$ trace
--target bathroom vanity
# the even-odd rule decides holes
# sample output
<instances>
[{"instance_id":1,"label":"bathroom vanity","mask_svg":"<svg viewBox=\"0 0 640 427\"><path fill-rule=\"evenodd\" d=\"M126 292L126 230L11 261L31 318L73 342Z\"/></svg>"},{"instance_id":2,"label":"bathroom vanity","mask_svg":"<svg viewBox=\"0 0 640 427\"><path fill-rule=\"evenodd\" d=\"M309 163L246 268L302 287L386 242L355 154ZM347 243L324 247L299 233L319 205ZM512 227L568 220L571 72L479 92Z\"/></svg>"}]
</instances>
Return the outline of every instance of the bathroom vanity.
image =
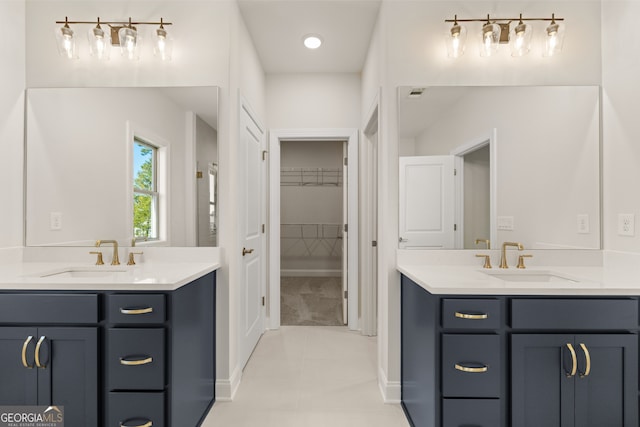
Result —
<instances>
[{"instance_id":1,"label":"bathroom vanity","mask_svg":"<svg viewBox=\"0 0 640 427\"><path fill-rule=\"evenodd\" d=\"M435 266L400 265L402 299L402 404L409 421L416 427L508 426L517 427L549 426L576 427L603 426L638 427L638 374L639 290L624 284L603 283L596 267L581 269L593 278L584 281L557 268L552 272L547 269L508 270L509 277L497 269L485 270L477 266Z\"/></svg>"},{"instance_id":2,"label":"bathroom vanity","mask_svg":"<svg viewBox=\"0 0 640 427\"><path fill-rule=\"evenodd\" d=\"M22 263L12 266L1 266L0 303L0 405L55 405L64 407L65 425L72 427L125 427L142 426L167 427L194 427L200 425L215 399L215 278L216 262L151 263L143 266L93 266L57 263Z\"/></svg>"}]
</instances>

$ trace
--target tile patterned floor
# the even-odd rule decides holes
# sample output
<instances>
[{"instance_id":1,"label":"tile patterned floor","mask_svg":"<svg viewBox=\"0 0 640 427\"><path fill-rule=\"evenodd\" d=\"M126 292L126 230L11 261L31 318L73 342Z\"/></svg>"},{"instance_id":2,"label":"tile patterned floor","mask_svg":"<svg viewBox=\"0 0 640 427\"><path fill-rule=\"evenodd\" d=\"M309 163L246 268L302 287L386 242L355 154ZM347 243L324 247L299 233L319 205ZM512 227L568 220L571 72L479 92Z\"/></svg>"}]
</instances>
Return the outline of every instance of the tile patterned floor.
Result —
<instances>
[{"instance_id":1,"label":"tile patterned floor","mask_svg":"<svg viewBox=\"0 0 640 427\"><path fill-rule=\"evenodd\" d=\"M365 337L344 327L298 326L283 326L280 330L265 332L244 371L241 386L233 402L217 402L201 427L400 427L409 426L399 405L384 404L377 385L376 370L376 359L377 347L375 338Z\"/></svg>"}]
</instances>

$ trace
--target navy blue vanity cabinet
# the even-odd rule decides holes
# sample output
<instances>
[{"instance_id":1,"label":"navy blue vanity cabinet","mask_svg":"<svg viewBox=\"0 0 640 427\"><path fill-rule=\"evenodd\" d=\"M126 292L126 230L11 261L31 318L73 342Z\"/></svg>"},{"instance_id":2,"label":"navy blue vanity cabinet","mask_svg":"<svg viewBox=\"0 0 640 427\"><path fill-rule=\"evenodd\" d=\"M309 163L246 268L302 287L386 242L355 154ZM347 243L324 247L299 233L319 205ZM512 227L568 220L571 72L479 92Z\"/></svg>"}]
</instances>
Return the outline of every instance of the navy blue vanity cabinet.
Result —
<instances>
[{"instance_id":1,"label":"navy blue vanity cabinet","mask_svg":"<svg viewBox=\"0 0 640 427\"><path fill-rule=\"evenodd\" d=\"M172 292L118 292L105 295L106 303L105 413L105 427L149 425L156 427L195 427L200 425L215 397L215 273L210 273Z\"/></svg>"},{"instance_id":2,"label":"navy blue vanity cabinet","mask_svg":"<svg viewBox=\"0 0 640 427\"><path fill-rule=\"evenodd\" d=\"M637 297L561 297L434 295L403 275L402 279L401 372L402 406L412 426L417 427L548 427L637 427L639 423L639 359L638 354L639 306Z\"/></svg>"},{"instance_id":3,"label":"navy blue vanity cabinet","mask_svg":"<svg viewBox=\"0 0 640 427\"><path fill-rule=\"evenodd\" d=\"M511 349L512 395L512 427L535 427L546 425L565 427L638 427L638 335L630 332L636 332L638 327L638 305L636 299L512 299L513 311ZM565 330L570 333L553 333Z\"/></svg>"},{"instance_id":4,"label":"navy blue vanity cabinet","mask_svg":"<svg viewBox=\"0 0 640 427\"><path fill-rule=\"evenodd\" d=\"M66 426L97 426L99 417L98 380L99 355L98 348L98 295L80 294L75 295L23 293L0 293L0 405L29 405L64 406Z\"/></svg>"}]
</instances>

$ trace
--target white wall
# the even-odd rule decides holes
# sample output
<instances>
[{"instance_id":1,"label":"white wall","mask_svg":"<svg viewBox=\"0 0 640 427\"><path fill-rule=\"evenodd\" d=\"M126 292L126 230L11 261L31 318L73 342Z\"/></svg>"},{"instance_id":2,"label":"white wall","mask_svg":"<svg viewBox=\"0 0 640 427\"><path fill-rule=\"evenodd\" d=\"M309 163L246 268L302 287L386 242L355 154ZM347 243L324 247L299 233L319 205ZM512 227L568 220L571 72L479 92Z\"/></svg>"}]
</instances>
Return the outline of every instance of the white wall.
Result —
<instances>
[{"instance_id":1,"label":"white wall","mask_svg":"<svg viewBox=\"0 0 640 427\"><path fill-rule=\"evenodd\" d=\"M640 120L638 120L638 98L640 94L640 57L631 46L640 46L640 35L633 28L640 10L640 3L635 1L602 1L603 123L603 141L604 249L609 250L640 252L640 224L636 224L635 237L620 236L617 234L618 214L635 214L635 220L640 222L640 193L637 188L640 181Z\"/></svg>"},{"instance_id":2,"label":"white wall","mask_svg":"<svg viewBox=\"0 0 640 427\"><path fill-rule=\"evenodd\" d=\"M267 92L267 106L269 127L273 129L327 128L358 128L360 124L360 78L358 74L345 73L325 74L306 73L308 74L272 74L267 76L266 84Z\"/></svg>"},{"instance_id":3,"label":"white wall","mask_svg":"<svg viewBox=\"0 0 640 427\"><path fill-rule=\"evenodd\" d=\"M379 286L380 312L380 382L387 399L399 400L400 361L400 310L399 275L395 269L395 254L398 236L398 144L396 87L403 85L599 85L601 80L600 3L587 1L573 2L486 2L482 1L458 2L437 1L423 2L397 0L382 3L377 31L383 46L381 50L371 47L363 75L367 77L363 93L372 93L376 90L374 81L379 80L382 86L381 148L380 155L382 162L379 172L383 186L380 190L381 206L380 219L382 232L379 236L381 268ZM493 58L482 58L469 52L458 60L447 60L442 36L447 27L443 21L457 13L459 17L484 17L488 12L494 16L523 14L530 16L544 16L553 13L567 19L568 30L562 55L554 58L543 58L536 54L521 58L512 58L508 54Z\"/></svg>"},{"instance_id":4,"label":"white wall","mask_svg":"<svg viewBox=\"0 0 640 427\"><path fill-rule=\"evenodd\" d=\"M23 143L25 68L25 5L23 0L8 1L0 1L0 12L3 22L0 28L0 55L3 59L0 65L0 202L0 247L17 247L23 245Z\"/></svg>"},{"instance_id":5,"label":"white wall","mask_svg":"<svg viewBox=\"0 0 640 427\"><path fill-rule=\"evenodd\" d=\"M343 186L287 185L281 185L281 270L328 270L340 270L342 257L342 240L338 239L343 221ZM308 168L312 169L327 168L342 172L343 142L307 141L286 141L281 143L281 169L294 168ZM331 175L327 181L332 183L338 180ZM281 181L296 181L295 177ZM305 226L300 224L310 224Z\"/></svg>"}]
</instances>

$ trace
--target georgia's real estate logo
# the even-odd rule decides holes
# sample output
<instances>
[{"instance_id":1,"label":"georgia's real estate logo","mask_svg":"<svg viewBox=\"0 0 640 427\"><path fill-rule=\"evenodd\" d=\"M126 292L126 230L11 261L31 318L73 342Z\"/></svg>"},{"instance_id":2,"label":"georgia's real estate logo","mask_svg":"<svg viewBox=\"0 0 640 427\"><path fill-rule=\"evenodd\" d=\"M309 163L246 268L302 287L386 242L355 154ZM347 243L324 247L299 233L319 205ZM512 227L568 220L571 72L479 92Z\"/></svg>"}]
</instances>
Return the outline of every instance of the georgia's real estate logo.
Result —
<instances>
[{"instance_id":1,"label":"georgia's real estate logo","mask_svg":"<svg viewBox=\"0 0 640 427\"><path fill-rule=\"evenodd\" d=\"M64 427L64 408L61 406L0 406L0 427Z\"/></svg>"}]
</instances>

